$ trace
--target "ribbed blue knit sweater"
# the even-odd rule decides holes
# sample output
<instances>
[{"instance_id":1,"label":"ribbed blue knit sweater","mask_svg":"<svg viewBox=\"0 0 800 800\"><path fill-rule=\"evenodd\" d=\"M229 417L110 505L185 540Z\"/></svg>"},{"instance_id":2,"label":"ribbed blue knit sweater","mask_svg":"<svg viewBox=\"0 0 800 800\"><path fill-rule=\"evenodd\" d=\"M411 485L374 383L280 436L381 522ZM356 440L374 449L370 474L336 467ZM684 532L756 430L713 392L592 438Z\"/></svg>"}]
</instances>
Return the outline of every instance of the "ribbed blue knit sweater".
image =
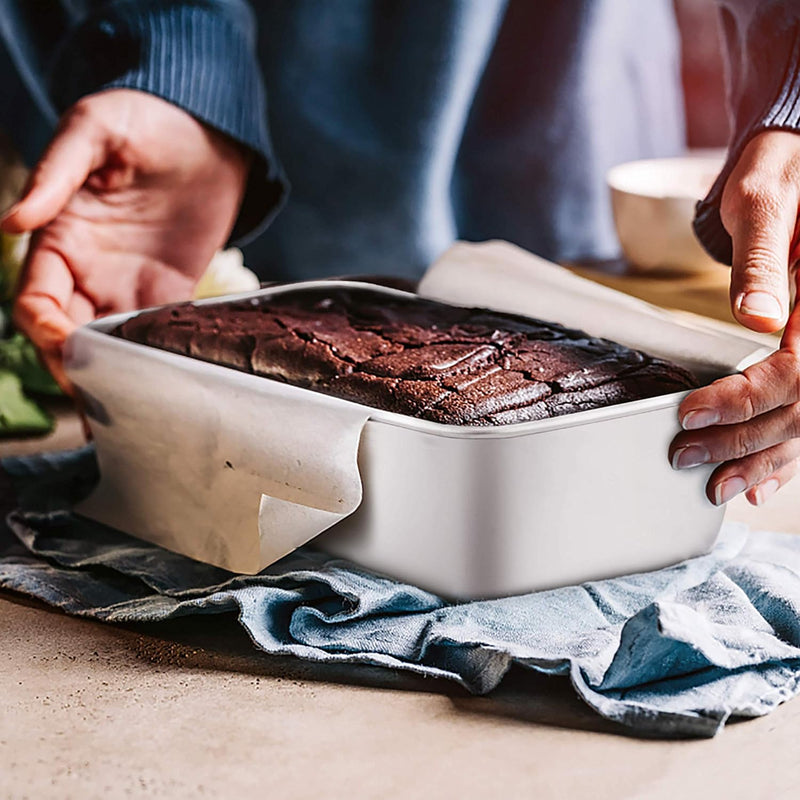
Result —
<instances>
[{"instance_id":1,"label":"ribbed blue knit sweater","mask_svg":"<svg viewBox=\"0 0 800 800\"><path fill-rule=\"evenodd\" d=\"M0 94L0 121L32 160L43 144L59 113L81 96L110 87L137 88L164 97L253 150L257 158L235 235L251 234L248 257L265 279L292 279L351 273L391 273L415 276L454 239L505 238L553 259L610 258L617 253L604 177L607 168L625 160L678 153L684 145L676 29L670 0L252 0L111 0L0 0L1 66L9 65ZM799 122L800 4L797 0L723 0L720 5L730 57L730 88L734 122L733 159L753 133L768 127L796 128ZM730 259L730 241L719 220L718 204L728 167L699 209L696 230L721 259Z\"/></svg>"}]
</instances>

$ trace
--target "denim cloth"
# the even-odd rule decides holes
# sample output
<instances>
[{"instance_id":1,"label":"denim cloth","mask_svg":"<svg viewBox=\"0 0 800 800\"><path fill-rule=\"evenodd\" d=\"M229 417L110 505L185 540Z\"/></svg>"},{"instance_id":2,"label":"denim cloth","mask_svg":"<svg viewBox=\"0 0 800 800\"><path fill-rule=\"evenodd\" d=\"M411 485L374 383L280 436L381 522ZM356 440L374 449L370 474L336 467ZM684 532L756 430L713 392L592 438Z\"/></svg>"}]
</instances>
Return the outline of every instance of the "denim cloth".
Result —
<instances>
[{"instance_id":1,"label":"denim cloth","mask_svg":"<svg viewBox=\"0 0 800 800\"><path fill-rule=\"evenodd\" d=\"M602 716L623 723L642 735L670 737L712 737L731 716L763 716L797 692L800 679L800 537L774 533L749 533L745 526L727 525L712 553L664 570L495 600L451 605L426 591L386 579L305 546L254 577L237 575L182 557L71 514L68 507L92 487L97 471L91 447L70 453L3 460L4 499L15 498L0 537L0 586L34 596L69 613L112 622L153 622L187 615L235 612L256 647L270 654L289 654L315 661L366 663L451 679L477 694L495 689L513 662L547 674L568 675L578 695Z\"/></svg>"}]
</instances>

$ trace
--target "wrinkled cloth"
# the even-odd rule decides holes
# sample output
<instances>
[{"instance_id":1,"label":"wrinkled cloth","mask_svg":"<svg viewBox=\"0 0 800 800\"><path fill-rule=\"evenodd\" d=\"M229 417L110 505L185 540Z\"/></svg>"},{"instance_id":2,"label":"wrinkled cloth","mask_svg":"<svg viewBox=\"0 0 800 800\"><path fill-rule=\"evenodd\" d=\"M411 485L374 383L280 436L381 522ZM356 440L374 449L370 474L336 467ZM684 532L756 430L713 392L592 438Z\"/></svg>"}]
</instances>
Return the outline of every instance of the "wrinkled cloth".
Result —
<instances>
[{"instance_id":1,"label":"wrinkled cloth","mask_svg":"<svg viewBox=\"0 0 800 800\"><path fill-rule=\"evenodd\" d=\"M255 576L237 575L185 558L72 514L69 507L92 488L98 474L92 448L68 453L3 460L3 504L9 511L0 538L0 586L41 599L72 614L113 622L154 622L189 615L234 612L256 647L268 654L290 654L313 661L365 663L452 679L476 694L493 690L514 662L546 674L568 676L580 697L604 717L625 724L641 735L669 737L708 737L718 732L729 718L762 716L798 692L800 677L800 535L750 532L744 525L726 525L712 553L663 570L495 600L453 604L423 590L376 575L305 546Z\"/></svg>"}]
</instances>

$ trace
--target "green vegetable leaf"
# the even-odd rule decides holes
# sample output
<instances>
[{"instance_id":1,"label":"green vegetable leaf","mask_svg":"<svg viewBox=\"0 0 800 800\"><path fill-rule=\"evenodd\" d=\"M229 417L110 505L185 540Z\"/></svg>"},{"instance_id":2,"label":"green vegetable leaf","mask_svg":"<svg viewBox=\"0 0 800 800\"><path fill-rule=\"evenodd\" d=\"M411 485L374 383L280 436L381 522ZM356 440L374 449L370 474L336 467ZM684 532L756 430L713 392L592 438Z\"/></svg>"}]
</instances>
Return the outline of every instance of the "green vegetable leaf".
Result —
<instances>
[{"instance_id":1,"label":"green vegetable leaf","mask_svg":"<svg viewBox=\"0 0 800 800\"><path fill-rule=\"evenodd\" d=\"M21 382L18 376L8 370L0 370L0 435L16 435L24 433L35 433L44 434L50 432L54 426L51 416L23 394Z\"/></svg>"},{"instance_id":2,"label":"green vegetable leaf","mask_svg":"<svg viewBox=\"0 0 800 800\"><path fill-rule=\"evenodd\" d=\"M50 395L60 395L61 391L45 367L41 364L33 344L22 334L17 332L7 339L0 339L0 368L14 373L19 377L25 390L31 392Z\"/></svg>"}]
</instances>

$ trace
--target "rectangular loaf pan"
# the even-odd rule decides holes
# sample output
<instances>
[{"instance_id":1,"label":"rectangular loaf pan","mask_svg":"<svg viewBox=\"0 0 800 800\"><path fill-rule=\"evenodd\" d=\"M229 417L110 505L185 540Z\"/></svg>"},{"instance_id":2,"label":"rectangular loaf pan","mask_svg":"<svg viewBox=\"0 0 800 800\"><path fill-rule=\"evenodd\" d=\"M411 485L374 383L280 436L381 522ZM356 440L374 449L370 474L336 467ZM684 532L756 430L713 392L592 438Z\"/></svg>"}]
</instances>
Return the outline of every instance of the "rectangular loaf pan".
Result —
<instances>
[{"instance_id":1,"label":"rectangular loaf pan","mask_svg":"<svg viewBox=\"0 0 800 800\"><path fill-rule=\"evenodd\" d=\"M493 427L468 427L444 425L371 408L227 368L118 339L107 333L131 314L101 319L75 332L67 344L67 372L85 400L98 450L102 482L82 512L134 535L237 572L256 572L305 541L362 565L454 598L494 597L657 568L707 551L716 537L724 512L707 501L703 488L712 468L674 472L667 461L667 445L678 430L676 410L685 393L676 393L545 420ZM352 282L314 281L238 295L237 299L311 288L354 287ZM274 501L292 513L264 522L265 501ZM371 286L389 296L405 296L401 291Z\"/></svg>"}]
</instances>

